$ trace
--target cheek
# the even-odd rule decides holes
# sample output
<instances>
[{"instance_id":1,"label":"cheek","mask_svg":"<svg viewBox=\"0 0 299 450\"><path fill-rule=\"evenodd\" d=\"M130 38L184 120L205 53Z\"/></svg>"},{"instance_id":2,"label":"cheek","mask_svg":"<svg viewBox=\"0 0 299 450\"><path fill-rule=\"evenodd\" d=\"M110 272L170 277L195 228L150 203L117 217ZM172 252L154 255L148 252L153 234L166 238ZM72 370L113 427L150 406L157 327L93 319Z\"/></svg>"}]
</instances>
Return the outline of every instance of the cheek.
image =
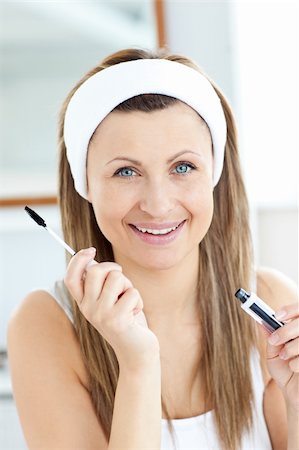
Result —
<instances>
[{"instance_id":1,"label":"cheek","mask_svg":"<svg viewBox=\"0 0 299 450\"><path fill-rule=\"evenodd\" d=\"M92 189L92 196L91 200L97 221L99 227L104 235L106 230L113 229L113 224L118 224L126 215L134 203L134 191L116 186L111 185L109 186L105 183L102 185Z\"/></svg>"},{"instance_id":2,"label":"cheek","mask_svg":"<svg viewBox=\"0 0 299 450\"><path fill-rule=\"evenodd\" d=\"M204 228L210 225L212 220L214 207L213 194L213 190L212 185L204 185L199 188L198 186L188 192L188 194L186 197L186 203L187 207L192 215L194 219L198 219L200 221L200 225Z\"/></svg>"}]
</instances>

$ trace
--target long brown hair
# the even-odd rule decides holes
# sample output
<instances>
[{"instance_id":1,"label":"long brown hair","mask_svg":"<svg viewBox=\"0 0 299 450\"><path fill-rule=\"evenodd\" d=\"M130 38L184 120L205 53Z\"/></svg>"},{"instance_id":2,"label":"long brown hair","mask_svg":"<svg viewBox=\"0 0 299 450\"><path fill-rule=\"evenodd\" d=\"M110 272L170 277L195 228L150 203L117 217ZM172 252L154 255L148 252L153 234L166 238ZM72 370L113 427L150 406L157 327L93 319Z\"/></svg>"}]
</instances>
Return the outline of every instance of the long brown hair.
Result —
<instances>
[{"instance_id":1,"label":"long brown hair","mask_svg":"<svg viewBox=\"0 0 299 450\"><path fill-rule=\"evenodd\" d=\"M250 363L250 356L252 348L257 345L256 329L253 322L243 313L234 297L235 289L241 286L250 290L252 271L252 247L249 227L248 206L238 155L236 130L233 115L226 99L214 82L210 80L220 98L227 122L227 138L223 171L219 182L214 190L214 213L211 225L206 235L200 244L198 285L199 311L201 320L202 344L201 371L206 405L212 406L217 431L224 448L234 450L239 446L243 432L252 426L252 408L253 396ZM73 248L78 249L94 246L97 250L98 261L114 261L112 246L102 233L97 224L92 205L75 191L72 177L67 159L63 133L65 111L70 99L79 86L92 75L110 66L121 62L143 58L161 58L179 62L202 72L193 61L183 56L170 53L166 50L161 49L155 52L139 49L126 49L109 56L82 78L68 96L61 110L59 136L60 161L59 172L59 198L63 230L65 239ZM72 301L76 328L83 356L90 380L90 393L96 414L108 440L110 435L115 393L119 372L118 361L112 348L79 311L76 302ZM116 108L124 112L133 110L152 111L156 109L166 108L178 100L162 95L153 94L137 96L126 101ZM169 418L162 392L162 404L165 415Z\"/></svg>"}]
</instances>

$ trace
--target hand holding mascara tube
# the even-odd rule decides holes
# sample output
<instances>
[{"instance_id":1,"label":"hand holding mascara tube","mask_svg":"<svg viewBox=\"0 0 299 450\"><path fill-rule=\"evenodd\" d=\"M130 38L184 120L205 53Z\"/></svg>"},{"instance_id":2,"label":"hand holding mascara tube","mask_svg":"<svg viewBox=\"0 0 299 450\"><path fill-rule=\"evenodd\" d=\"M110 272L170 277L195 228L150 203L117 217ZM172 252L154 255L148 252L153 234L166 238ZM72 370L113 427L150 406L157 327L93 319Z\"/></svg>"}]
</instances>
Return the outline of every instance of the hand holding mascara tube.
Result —
<instances>
[{"instance_id":1,"label":"hand holding mascara tube","mask_svg":"<svg viewBox=\"0 0 299 450\"><path fill-rule=\"evenodd\" d=\"M241 302L241 308L246 312L259 323L265 327L269 332L273 332L284 325L284 322L277 320L275 316L275 312L262 300L254 293L248 293L245 289L239 288L235 294L236 298L238 298Z\"/></svg>"},{"instance_id":2,"label":"hand holding mascara tube","mask_svg":"<svg viewBox=\"0 0 299 450\"><path fill-rule=\"evenodd\" d=\"M299 319L298 302L284 306L280 313L286 322L283 322L277 319L273 310L254 293L249 293L240 287L234 295L241 301L241 307L245 311L267 330L267 344L266 348L267 368L272 379L276 381L282 392L289 410L289 416L294 415L296 424L295 429L298 430L298 415L299 357L298 353Z\"/></svg>"}]
</instances>

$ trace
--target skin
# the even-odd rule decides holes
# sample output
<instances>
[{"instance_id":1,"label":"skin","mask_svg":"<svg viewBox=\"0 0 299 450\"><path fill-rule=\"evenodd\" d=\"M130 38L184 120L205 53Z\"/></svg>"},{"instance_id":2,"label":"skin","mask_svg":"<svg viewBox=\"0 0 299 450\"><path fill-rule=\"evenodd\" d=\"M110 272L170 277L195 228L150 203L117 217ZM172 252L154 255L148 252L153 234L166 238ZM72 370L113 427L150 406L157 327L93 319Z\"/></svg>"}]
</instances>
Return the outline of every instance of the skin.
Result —
<instances>
[{"instance_id":1,"label":"skin","mask_svg":"<svg viewBox=\"0 0 299 450\"><path fill-rule=\"evenodd\" d=\"M139 448L146 443L152 448L159 448L160 406L160 375L172 417L187 417L205 412L199 378L195 376L200 350L199 327L195 320L198 245L209 228L213 212L213 162L210 137L207 128L197 114L184 104L179 103L167 109L151 113L111 113L100 125L89 148L88 169L89 200L93 205L98 223L103 233L112 244L116 263L87 264L95 257L95 250L82 250L71 259L65 278L65 282L85 316L112 345L120 363L120 377L116 397L115 410L118 415L113 424L111 442L107 444L94 413L89 394L89 383L77 339L71 324L55 300L42 290L31 293L24 301L12 319L9 327L8 344L15 397L25 434L31 448L81 448L100 449ZM265 387L263 407L266 421L274 450L297 449L298 389L299 357L298 342L299 314L295 286L274 270L259 269L257 275L257 294L275 310L284 308L289 315L285 327L278 332L283 343L271 346L261 328L260 341ZM128 224L137 221L161 222L187 219L180 237L167 247L153 248L133 236ZM129 180L112 176L119 168L134 166L136 176ZM183 161L194 164L199 169L185 175L176 174L178 163ZM108 162L119 155L139 160L143 164L137 167L127 161ZM187 148L201 155L184 154L170 163L166 162L171 156ZM288 360L280 358L283 350L287 351ZM53 428L53 423L59 423L60 427ZM129 403L131 408L122 408Z\"/></svg>"},{"instance_id":2,"label":"skin","mask_svg":"<svg viewBox=\"0 0 299 450\"><path fill-rule=\"evenodd\" d=\"M103 233L112 244L116 262L122 266L125 274L139 291L144 302L144 311L148 320L168 317L172 323L184 320L192 320L196 306L196 287L198 259L198 245L206 233L211 223L213 211L213 167L212 146L209 131L202 119L189 107L181 102L165 110L159 111L149 113L135 112L128 114L113 112L101 123L89 148L87 172L88 176L88 194L93 206L98 224ZM187 219L184 231L174 245L160 247L147 245L135 237L127 224L139 222L162 222L181 221ZM134 177L130 179L112 176L116 171L127 165L136 171L131 173ZM176 173L183 161L196 165L196 169L184 175ZM124 155L129 158L143 162L141 167L134 165L128 161L117 161L107 164L112 159ZM165 162L183 150L190 150L195 153L186 153L178 157L171 163ZM174 279L179 279L181 283L173 283ZM158 300L163 297L163 304Z\"/></svg>"},{"instance_id":3,"label":"skin","mask_svg":"<svg viewBox=\"0 0 299 450\"><path fill-rule=\"evenodd\" d=\"M298 430L299 414L299 315L298 293L296 285L281 273L272 269L260 268L257 273L257 294L276 312L277 318L282 311L286 314L280 318L286 323L283 327L270 334L260 327L260 339L261 359L264 376L265 387L263 409L273 448L278 449L298 450L299 434ZM278 335L279 341L274 345L272 339Z\"/></svg>"},{"instance_id":4,"label":"skin","mask_svg":"<svg viewBox=\"0 0 299 450\"><path fill-rule=\"evenodd\" d=\"M199 341L198 329L194 318L196 310L196 289L198 254L198 245L208 230L213 215L213 160L210 134L204 122L191 108L180 102L166 110L152 112L150 122L148 113L136 112L128 114L112 112L99 127L89 148L87 172L89 191L89 200L93 205L98 224L106 237L112 243L116 262L122 267L125 274L139 291L144 304L143 310L150 328L158 337L162 354L168 362L173 348L182 348L185 355L189 353L193 342ZM291 410L296 410L297 404L298 375L290 376L299 371L299 358L294 358L298 353L298 305L287 306L291 322L273 336L278 334L285 338L286 347L262 344L266 364L264 370L265 383L275 392L277 385ZM187 219L185 232L175 244L165 248L149 246L133 236L127 224L137 221L164 222ZM182 159L197 166L197 170L187 175L174 175L173 168ZM183 379L181 370L177 369L179 360L175 360L175 364L164 365L169 377L176 373L176 379ZM192 354L189 369L189 386L194 380L198 359ZM189 153L179 157L170 165L165 162L182 149L186 148L196 152L199 156ZM142 161L142 165L137 167L126 161L108 162L121 156ZM112 176L123 167L129 168L124 175L134 175L129 178ZM183 325L186 330L186 341L181 343L182 333L177 332ZM262 295L273 303L273 297L261 288ZM289 363L282 360L283 350L287 353L287 360L291 358ZM272 378L280 381L275 387L269 382ZM294 285L290 299L296 299ZM186 392L181 392L182 403Z\"/></svg>"}]
</instances>

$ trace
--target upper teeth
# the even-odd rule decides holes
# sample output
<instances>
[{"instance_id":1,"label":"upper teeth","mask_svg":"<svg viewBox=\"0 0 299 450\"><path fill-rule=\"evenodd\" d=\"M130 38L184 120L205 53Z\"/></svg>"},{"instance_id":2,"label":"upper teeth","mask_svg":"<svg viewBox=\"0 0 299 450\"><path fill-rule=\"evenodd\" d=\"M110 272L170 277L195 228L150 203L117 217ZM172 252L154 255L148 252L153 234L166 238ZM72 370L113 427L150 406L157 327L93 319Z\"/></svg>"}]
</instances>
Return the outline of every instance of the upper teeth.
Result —
<instances>
[{"instance_id":1,"label":"upper teeth","mask_svg":"<svg viewBox=\"0 0 299 450\"><path fill-rule=\"evenodd\" d=\"M150 233L156 235L161 234L165 234L170 232L176 229L178 227L175 227L163 229L157 230L159 229L153 229L141 228L136 226L137 229L142 232L145 233L145 232Z\"/></svg>"}]
</instances>

